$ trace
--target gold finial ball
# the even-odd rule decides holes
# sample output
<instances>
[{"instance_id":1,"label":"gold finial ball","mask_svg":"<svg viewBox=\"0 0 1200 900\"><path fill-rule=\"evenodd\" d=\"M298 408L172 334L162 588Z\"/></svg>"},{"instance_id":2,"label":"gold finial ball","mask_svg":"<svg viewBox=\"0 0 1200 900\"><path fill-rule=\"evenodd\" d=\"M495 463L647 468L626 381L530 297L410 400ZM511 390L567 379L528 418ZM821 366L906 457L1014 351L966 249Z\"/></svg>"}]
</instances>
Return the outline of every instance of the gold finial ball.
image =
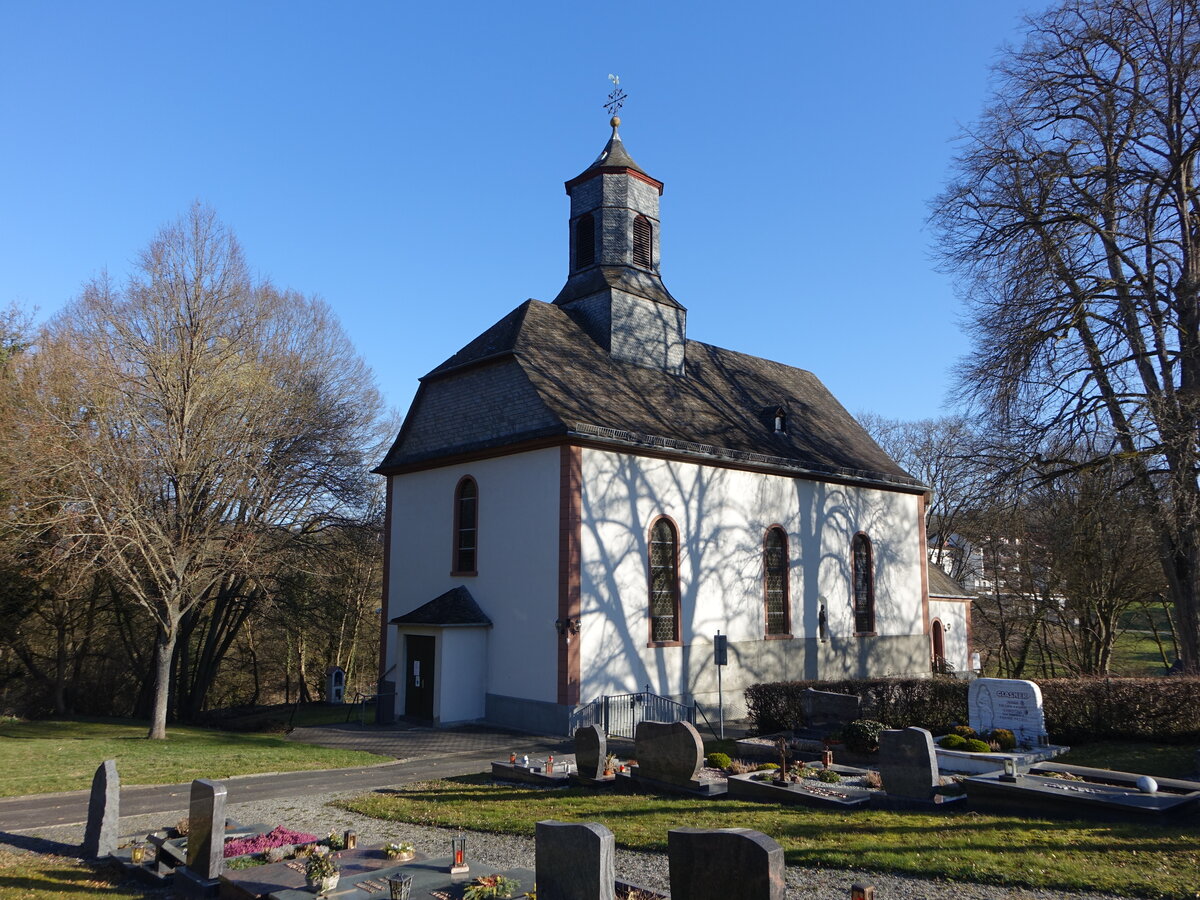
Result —
<instances>
[{"instance_id":1,"label":"gold finial ball","mask_svg":"<svg viewBox=\"0 0 1200 900\"><path fill-rule=\"evenodd\" d=\"M619 127L621 123L621 119L617 116L613 116L610 121L610 125L614 128Z\"/></svg>"}]
</instances>

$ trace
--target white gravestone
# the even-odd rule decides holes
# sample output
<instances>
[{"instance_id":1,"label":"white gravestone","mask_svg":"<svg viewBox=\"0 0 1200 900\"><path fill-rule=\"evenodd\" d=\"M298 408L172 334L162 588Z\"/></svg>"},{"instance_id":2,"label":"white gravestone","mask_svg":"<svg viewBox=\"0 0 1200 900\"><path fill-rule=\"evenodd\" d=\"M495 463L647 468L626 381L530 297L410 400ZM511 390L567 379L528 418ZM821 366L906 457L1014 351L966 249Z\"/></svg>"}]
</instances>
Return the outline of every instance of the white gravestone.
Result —
<instances>
[{"instance_id":1,"label":"white gravestone","mask_svg":"<svg viewBox=\"0 0 1200 900\"><path fill-rule=\"evenodd\" d=\"M968 695L969 726L980 733L1002 728L1012 730L1020 747L1033 747L1048 743L1040 689L1034 682L1025 680L988 678L979 678L970 682Z\"/></svg>"}]
</instances>

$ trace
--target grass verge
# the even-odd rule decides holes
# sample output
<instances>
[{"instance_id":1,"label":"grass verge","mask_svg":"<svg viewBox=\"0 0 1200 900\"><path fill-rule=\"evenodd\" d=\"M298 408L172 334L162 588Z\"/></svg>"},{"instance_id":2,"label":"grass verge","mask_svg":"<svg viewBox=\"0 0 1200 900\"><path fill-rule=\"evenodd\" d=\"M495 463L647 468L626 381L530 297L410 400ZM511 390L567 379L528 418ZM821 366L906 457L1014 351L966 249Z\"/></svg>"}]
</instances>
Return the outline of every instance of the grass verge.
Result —
<instances>
[{"instance_id":1,"label":"grass verge","mask_svg":"<svg viewBox=\"0 0 1200 900\"><path fill-rule=\"evenodd\" d=\"M124 898L136 898L142 900L163 892L150 893L132 883L121 883L113 870L106 868L95 868L72 858L16 852L0 849L0 896L36 900L80 900Z\"/></svg>"},{"instance_id":2,"label":"grass verge","mask_svg":"<svg viewBox=\"0 0 1200 900\"><path fill-rule=\"evenodd\" d=\"M489 832L532 835L538 819L602 823L614 832L618 845L633 849L665 851L668 829L681 826L713 828L740 827L764 832L782 844L788 865L863 869L909 874L920 877L1054 889L1106 891L1136 897L1172 898L1195 897L1195 885L1200 882L1200 851L1194 827L1067 822L966 812L953 814L894 813L877 811L830 812L726 800L716 801L593 791L589 789L538 790L492 783L487 775L428 782L359 797L339 805L349 810L380 819Z\"/></svg>"},{"instance_id":3,"label":"grass verge","mask_svg":"<svg viewBox=\"0 0 1200 900\"><path fill-rule=\"evenodd\" d=\"M1069 752L1051 761L1164 777L1189 779L1194 776L1196 767L1194 745L1169 745L1140 742L1107 741L1099 743L1073 746Z\"/></svg>"},{"instance_id":4,"label":"grass verge","mask_svg":"<svg viewBox=\"0 0 1200 900\"><path fill-rule=\"evenodd\" d=\"M146 723L70 719L7 723L0 724L0 797L84 789L89 789L96 767L106 759L115 759L122 784L174 784L198 778L220 778L245 774L368 766L389 759L364 752L329 749L292 742L275 735L236 733L189 727L171 727L165 741L146 740Z\"/></svg>"}]
</instances>

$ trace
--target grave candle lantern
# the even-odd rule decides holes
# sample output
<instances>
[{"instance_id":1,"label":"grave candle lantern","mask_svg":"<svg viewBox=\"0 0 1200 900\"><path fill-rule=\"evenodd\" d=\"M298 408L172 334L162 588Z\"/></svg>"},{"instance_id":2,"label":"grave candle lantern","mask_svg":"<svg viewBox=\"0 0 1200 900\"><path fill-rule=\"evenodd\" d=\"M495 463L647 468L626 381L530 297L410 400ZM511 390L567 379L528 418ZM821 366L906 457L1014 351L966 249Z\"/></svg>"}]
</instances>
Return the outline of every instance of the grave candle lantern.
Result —
<instances>
[{"instance_id":1,"label":"grave candle lantern","mask_svg":"<svg viewBox=\"0 0 1200 900\"><path fill-rule=\"evenodd\" d=\"M357 845L357 835L355 831L351 830L346 830L344 833L344 845L347 850L355 849Z\"/></svg>"},{"instance_id":2,"label":"grave candle lantern","mask_svg":"<svg viewBox=\"0 0 1200 900\"><path fill-rule=\"evenodd\" d=\"M451 874L455 874L469 871L469 867L465 861L465 848L466 840L465 835L460 834L453 838L451 842L452 848L452 861L450 869Z\"/></svg>"},{"instance_id":3,"label":"grave candle lantern","mask_svg":"<svg viewBox=\"0 0 1200 900\"><path fill-rule=\"evenodd\" d=\"M851 900L874 900L875 896L875 890L873 886L857 883L852 885L850 895Z\"/></svg>"},{"instance_id":4,"label":"grave candle lantern","mask_svg":"<svg viewBox=\"0 0 1200 900\"><path fill-rule=\"evenodd\" d=\"M408 875L396 875L388 878L388 882L391 900L409 900L411 891L412 877Z\"/></svg>"},{"instance_id":5,"label":"grave candle lantern","mask_svg":"<svg viewBox=\"0 0 1200 900\"><path fill-rule=\"evenodd\" d=\"M133 842L131 846L131 862L135 865L142 865L145 859L145 843L139 840Z\"/></svg>"}]
</instances>

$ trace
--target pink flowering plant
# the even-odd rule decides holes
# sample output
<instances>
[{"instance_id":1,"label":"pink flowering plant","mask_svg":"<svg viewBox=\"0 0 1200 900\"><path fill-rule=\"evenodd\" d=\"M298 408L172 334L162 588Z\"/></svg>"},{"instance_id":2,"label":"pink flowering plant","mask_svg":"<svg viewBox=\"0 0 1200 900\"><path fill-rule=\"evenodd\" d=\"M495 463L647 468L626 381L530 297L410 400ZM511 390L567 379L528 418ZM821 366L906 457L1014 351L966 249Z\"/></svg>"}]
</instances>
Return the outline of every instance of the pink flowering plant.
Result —
<instances>
[{"instance_id":1,"label":"pink flowering plant","mask_svg":"<svg viewBox=\"0 0 1200 900\"><path fill-rule=\"evenodd\" d=\"M260 834L250 837L230 840L225 843L223 855L227 858L244 855L262 853L269 849L285 845L299 845L312 843L318 841L315 835L293 831L281 826L266 834Z\"/></svg>"}]
</instances>

